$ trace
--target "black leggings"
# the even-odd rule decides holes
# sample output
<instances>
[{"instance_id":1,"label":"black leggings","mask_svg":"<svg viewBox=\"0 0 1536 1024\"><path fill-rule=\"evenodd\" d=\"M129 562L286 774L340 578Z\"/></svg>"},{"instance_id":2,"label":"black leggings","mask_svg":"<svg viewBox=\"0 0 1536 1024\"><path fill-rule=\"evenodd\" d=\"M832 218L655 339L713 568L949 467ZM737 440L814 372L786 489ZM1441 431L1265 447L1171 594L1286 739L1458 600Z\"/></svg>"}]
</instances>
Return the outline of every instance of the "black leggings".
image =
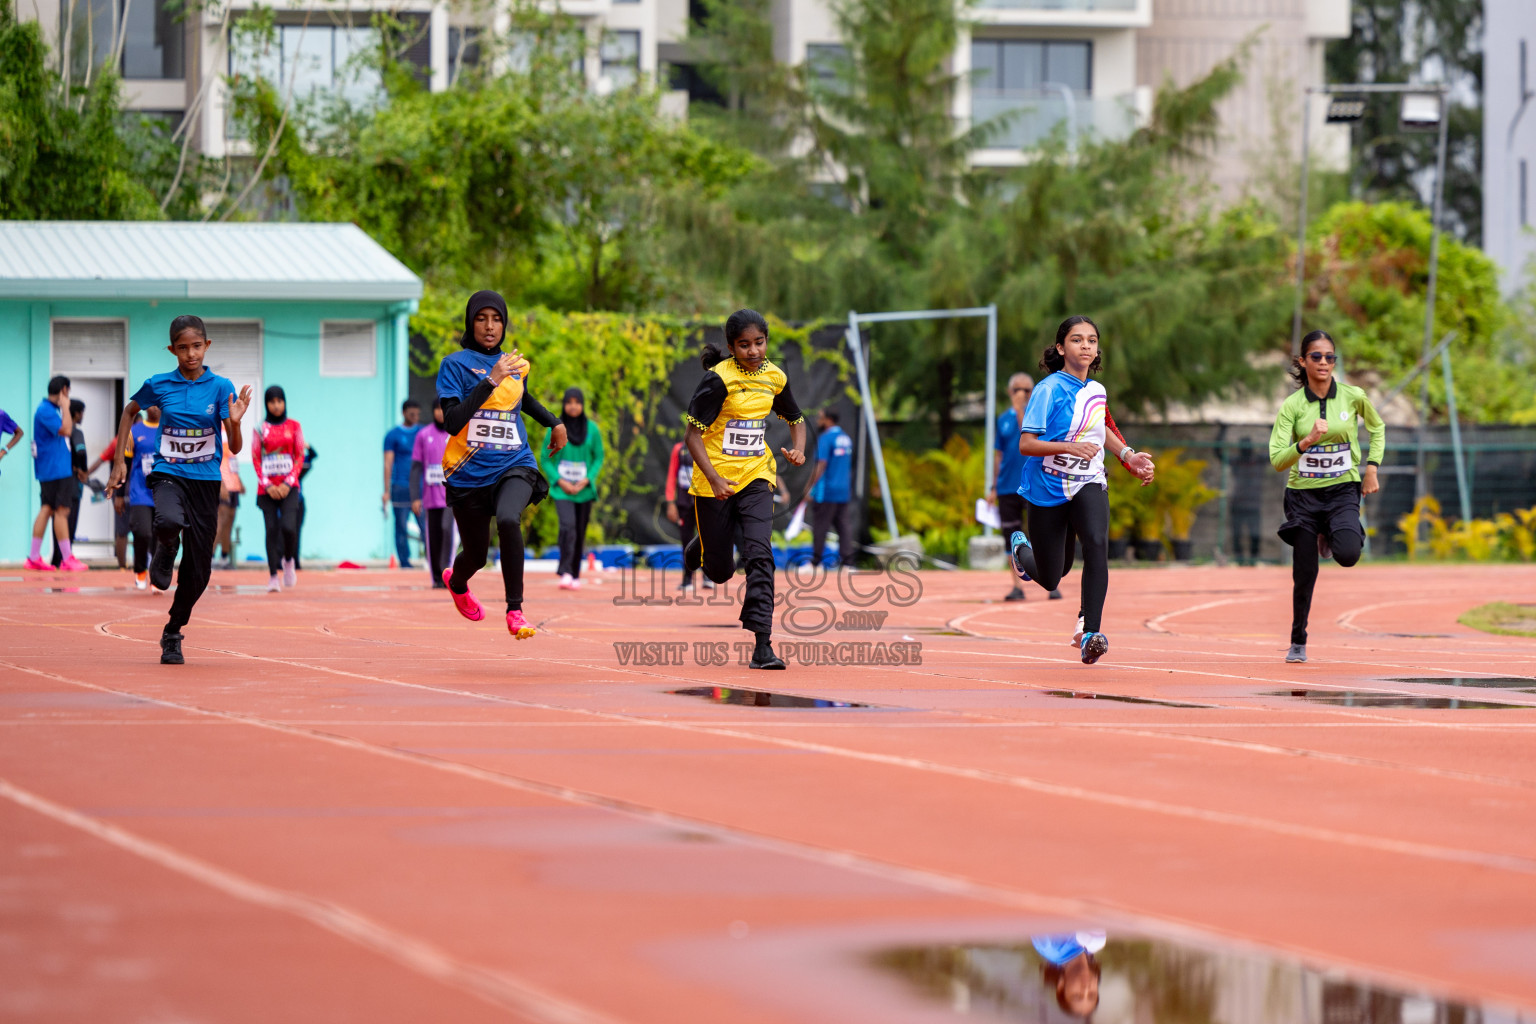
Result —
<instances>
[{"instance_id":1,"label":"black leggings","mask_svg":"<svg viewBox=\"0 0 1536 1024\"><path fill-rule=\"evenodd\" d=\"M586 534L593 503L589 501L556 501L555 503L559 526L557 539L560 555L558 572L579 578Z\"/></svg>"},{"instance_id":2,"label":"black leggings","mask_svg":"<svg viewBox=\"0 0 1536 1024\"><path fill-rule=\"evenodd\" d=\"M443 570L449 567L453 560L455 544L453 522L450 511L446 508L424 508L427 527L427 535L426 553L433 585L442 586L441 579Z\"/></svg>"},{"instance_id":3,"label":"black leggings","mask_svg":"<svg viewBox=\"0 0 1536 1024\"><path fill-rule=\"evenodd\" d=\"M534 493L534 483L524 474L507 475L487 487L452 494L454 518L461 538L462 549L453 564L450 589L457 594L464 593L472 576L485 566L489 549L489 529L492 518L497 522L499 536L501 563L508 611L521 610L524 578L524 542L521 518Z\"/></svg>"},{"instance_id":4,"label":"black leggings","mask_svg":"<svg viewBox=\"0 0 1536 1024\"><path fill-rule=\"evenodd\" d=\"M743 628L758 633L771 633L775 601L775 566L771 544L773 487L765 480L756 478L727 498L694 497L695 518L701 546L702 566L705 577L715 583L723 585L737 570L732 545L740 549L747 573L740 617Z\"/></svg>"},{"instance_id":5,"label":"black leggings","mask_svg":"<svg viewBox=\"0 0 1536 1024\"><path fill-rule=\"evenodd\" d=\"M264 516L266 547L269 573L274 576L281 572L283 559L297 559L298 544L299 490L293 489L282 499L274 499L264 492L257 497L257 504Z\"/></svg>"},{"instance_id":6,"label":"black leggings","mask_svg":"<svg viewBox=\"0 0 1536 1024\"><path fill-rule=\"evenodd\" d=\"M152 474L148 482L155 500L153 522L156 545L156 560L169 567L181 547L181 560L167 623L163 631L167 634L178 633L189 622L192 609L209 582L217 526L220 480L188 479L167 474Z\"/></svg>"},{"instance_id":7,"label":"black leggings","mask_svg":"<svg viewBox=\"0 0 1536 1024\"><path fill-rule=\"evenodd\" d=\"M128 513L129 529L134 548L133 569L136 574L146 572L155 549L155 538L153 530L154 505L130 505Z\"/></svg>"},{"instance_id":8,"label":"black leggings","mask_svg":"<svg viewBox=\"0 0 1536 1024\"><path fill-rule=\"evenodd\" d=\"M1085 632L1099 632L1108 584L1107 532L1109 519L1107 492L1103 487L1089 483L1068 501L1056 506L1027 505L1028 534L1033 550L1035 570L1029 574L1037 584L1047 591L1056 590L1061 579L1072 568L1075 541L1081 541L1084 562L1081 592L1081 609Z\"/></svg>"}]
</instances>

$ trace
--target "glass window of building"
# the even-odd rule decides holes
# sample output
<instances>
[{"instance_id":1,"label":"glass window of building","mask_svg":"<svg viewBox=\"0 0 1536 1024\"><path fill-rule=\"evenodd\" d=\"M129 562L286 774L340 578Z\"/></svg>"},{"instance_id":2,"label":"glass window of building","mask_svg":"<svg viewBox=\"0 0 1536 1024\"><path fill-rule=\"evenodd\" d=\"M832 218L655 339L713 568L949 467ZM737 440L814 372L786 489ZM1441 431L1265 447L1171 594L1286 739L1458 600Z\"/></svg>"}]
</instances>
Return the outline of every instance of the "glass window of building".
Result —
<instances>
[{"instance_id":1,"label":"glass window of building","mask_svg":"<svg viewBox=\"0 0 1536 1024\"><path fill-rule=\"evenodd\" d=\"M612 31L605 35L601 47L602 75L609 79L614 89L628 88L639 80L641 34L637 31Z\"/></svg>"},{"instance_id":2,"label":"glass window of building","mask_svg":"<svg viewBox=\"0 0 1536 1024\"><path fill-rule=\"evenodd\" d=\"M60 47L67 47L74 76L82 79L88 69L99 69L110 61L120 38L122 45L119 73L128 79L179 79L184 77L186 26L181 16L184 6L180 0L67 0L60 7Z\"/></svg>"},{"instance_id":3,"label":"glass window of building","mask_svg":"<svg viewBox=\"0 0 1536 1024\"><path fill-rule=\"evenodd\" d=\"M1091 92L1092 43L1087 41L1067 40L973 39L972 46L973 87L976 91L995 93L1037 91L1046 83L1065 86L1084 94Z\"/></svg>"}]
</instances>

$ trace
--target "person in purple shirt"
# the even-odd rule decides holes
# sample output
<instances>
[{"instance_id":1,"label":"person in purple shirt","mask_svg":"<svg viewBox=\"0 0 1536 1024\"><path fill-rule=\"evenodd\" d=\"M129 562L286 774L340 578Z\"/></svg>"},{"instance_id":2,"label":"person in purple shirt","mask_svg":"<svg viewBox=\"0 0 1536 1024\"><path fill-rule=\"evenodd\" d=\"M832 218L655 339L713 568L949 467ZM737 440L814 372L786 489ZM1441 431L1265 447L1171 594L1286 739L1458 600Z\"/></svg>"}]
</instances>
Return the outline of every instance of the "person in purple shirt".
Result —
<instances>
[{"instance_id":1,"label":"person in purple shirt","mask_svg":"<svg viewBox=\"0 0 1536 1024\"><path fill-rule=\"evenodd\" d=\"M456 548L453 518L447 509L446 494L442 464L445 451L451 436L443 426L443 413L440 406L434 406L432 420L416 432L412 448L409 485L412 511L420 523L425 512L426 532L426 554L434 588L447 588L442 579L443 571L452 564Z\"/></svg>"},{"instance_id":2,"label":"person in purple shirt","mask_svg":"<svg viewBox=\"0 0 1536 1024\"><path fill-rule=\"evenodd\" d=\"M0 449L0 460L4 459L17 445L24 435L24 431L4 410L0 408L0 435L9 434L10 438L9 443L4 447Z\"/></svg>"}]
</instances>

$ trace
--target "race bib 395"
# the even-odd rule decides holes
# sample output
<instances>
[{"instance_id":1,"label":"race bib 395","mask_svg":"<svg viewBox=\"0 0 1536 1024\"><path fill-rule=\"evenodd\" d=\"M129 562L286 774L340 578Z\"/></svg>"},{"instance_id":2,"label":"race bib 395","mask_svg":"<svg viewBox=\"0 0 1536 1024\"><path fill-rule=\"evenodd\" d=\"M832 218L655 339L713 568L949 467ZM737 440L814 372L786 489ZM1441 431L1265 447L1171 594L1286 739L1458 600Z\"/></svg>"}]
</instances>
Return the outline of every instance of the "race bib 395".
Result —
<instances>
[{"instance_id":1,"label":"race bib 395","mask_svg":"<svg viewBox=\"0 0 1536 1024\"><path fill-rule=\"evenodd\" d=\"M474 414L467 429L466 443L472 448L511 451L521 448L523 444L514 412L481 409Z\"/></svg>"}]
</instances>

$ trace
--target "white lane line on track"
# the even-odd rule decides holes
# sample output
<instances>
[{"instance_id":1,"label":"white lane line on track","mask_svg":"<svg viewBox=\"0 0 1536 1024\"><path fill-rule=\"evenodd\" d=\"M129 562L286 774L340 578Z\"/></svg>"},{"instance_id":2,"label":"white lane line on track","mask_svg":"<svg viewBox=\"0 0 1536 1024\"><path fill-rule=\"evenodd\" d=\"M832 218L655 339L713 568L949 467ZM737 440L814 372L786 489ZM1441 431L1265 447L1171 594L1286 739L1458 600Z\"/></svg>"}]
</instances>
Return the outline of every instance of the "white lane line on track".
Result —
<instances>
[{"instance_id":1,"label":"white lane line on track","mask_svg":"<svg viewBox=\"0 0 1536 1024\"><path fill-rule=\"evenodd\" d=\"M1109 806L1218 825L1244 828L1285 836L1453 863L1469 864L1527 874L1536 874L1536 860L1520 856L1462 849L1294 823L1100 791L986 769L963 767L921 759L873 752L786 737L766 736L747 730L654 719L623 713L598 711L503 697L495 694L395 680L256 655L238 655L249 659L323 671L404 688L441 692L530 708L629 722L633 724L769 744L862 762L902 768L966 780L998 784L1054 797L1092 802ZM59 676L60 681L149 700L160 700L128 691L82 683ZM41 675L50 674L0 661L4 665ZM257 719L231 714L236 719L253 721ZM227 714L198 708L199 713ZM649 678L651 673L633 672Z\"/></svg>"},{"instance_id":2,"label":"white lane line on track","mask_svg":"<svg viewBox=\"0 0 1536 1024\"><path fill-rule=\"evenodd\" d=\"M503 972L464 963L432 945L388 927L343 906L300 893L275 888L62 805L0 778L0 795L12 802L247 904L291 915L362 947L427 978L476 997L492 1005L549 1024L613 1024L613 1019L541 990Z\"/></svg>"},{"instance_id":3,"label":"white lane line on track","mask_svg":"<svg viewBox=\"0 0 1536 1024\"><path fill-rule=\"evenodd\" d=\"M1154 917L1112 900L1061 898L977 881L961 876L886 862L850 851L826 848L667 811L643 804L516 776L413 751L382 747L349 737L305 729L241 714L208 709L159 698L142 698L185 712L307 738L374 755L418 764L506 788L552 797L572 803L616 812L658 824L703 831L722 839L951 896L975 900L1026 912L1095 921L1118 930L1140 930L1193 942L1207 942L1212 935L1226 935L1245 944L1250 938L1204 922L1161 912ZM1364 973L1398 977L1406 986L1430 980L1387 971L1336 951L1323 952L1289 943L1265 947L1282 949L1303 959L1326 960L1342 968L1354 966ZM9 667L92 690L138 696L129 692L75 680L54 673L1 663Z\"/></svg>"},{"instance_id":4,"label":"white lane line on track","mask_svg":"<svg viewBox=\"0 0 1536 1024\"><path fill-rule=\"evenodd\" d=\"M1145 620L1144 627L1152 631L1168 635L1176 635L1173 631L1165 628L1164 623L1168 620L1186 614L1216 608L1268 599L1268 595L1253 595L1248 597L1231 598L1203 603L1173 610Z\"/></svg>"}]
</instances>

